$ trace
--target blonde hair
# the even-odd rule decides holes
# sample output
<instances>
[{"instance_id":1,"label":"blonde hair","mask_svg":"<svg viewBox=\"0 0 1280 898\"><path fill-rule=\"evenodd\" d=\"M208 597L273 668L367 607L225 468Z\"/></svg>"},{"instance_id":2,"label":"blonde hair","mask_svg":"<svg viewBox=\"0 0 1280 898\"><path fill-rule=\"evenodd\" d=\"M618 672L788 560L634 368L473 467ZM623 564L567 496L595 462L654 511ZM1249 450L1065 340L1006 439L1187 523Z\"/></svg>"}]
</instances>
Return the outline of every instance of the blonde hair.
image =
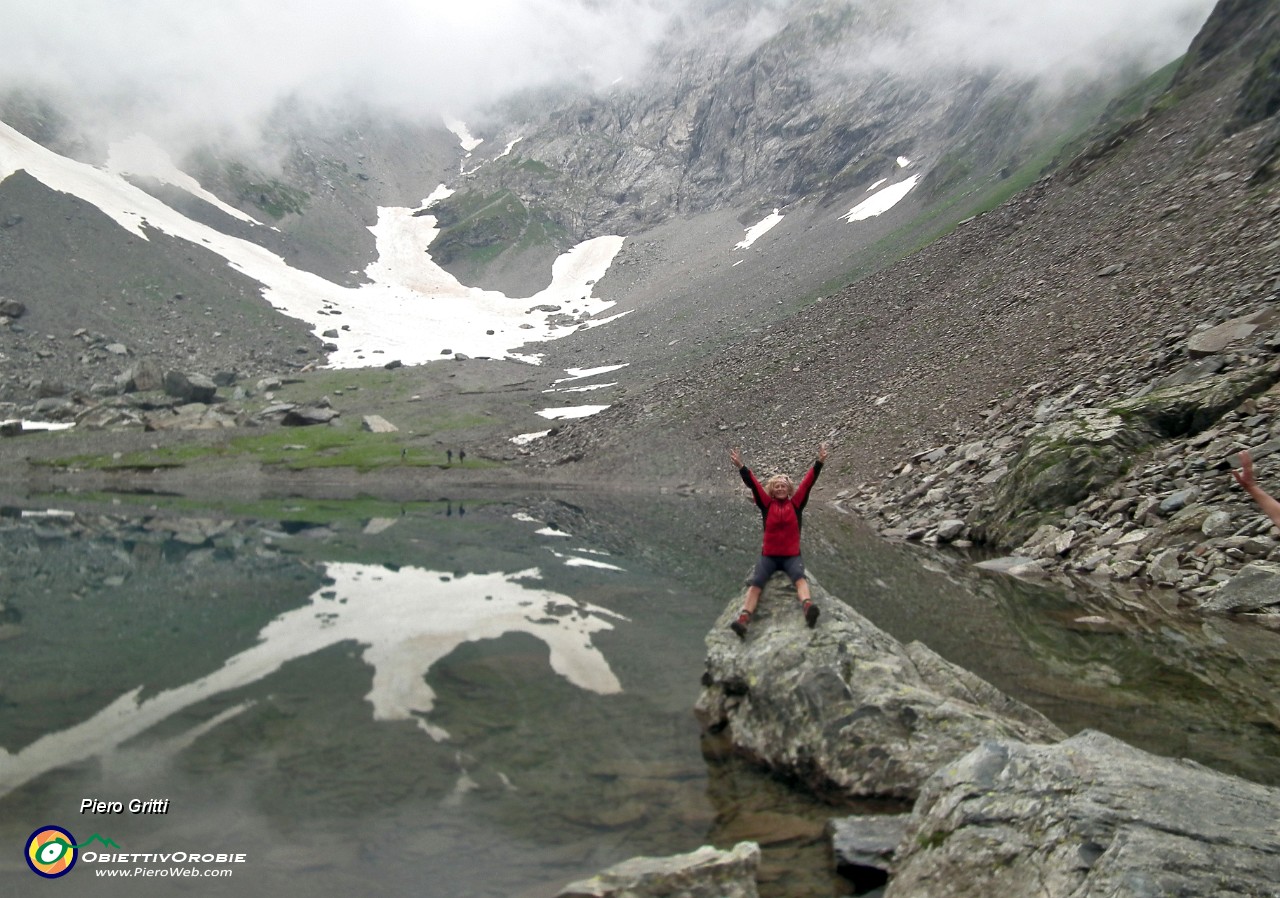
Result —
<instances>
[{"instance_id":1,"label":"blonde hair","mask_svg":"<svg viewBox=\"0 0 1280 898\"><path fill-rule=\"evenodd\" d=\"M765 484L765 489L767 492L771 491L776 483L785 483L790 490L794 490L794 483L789 475L780 473L769 477Z\"/></svg>"}]
</instances>

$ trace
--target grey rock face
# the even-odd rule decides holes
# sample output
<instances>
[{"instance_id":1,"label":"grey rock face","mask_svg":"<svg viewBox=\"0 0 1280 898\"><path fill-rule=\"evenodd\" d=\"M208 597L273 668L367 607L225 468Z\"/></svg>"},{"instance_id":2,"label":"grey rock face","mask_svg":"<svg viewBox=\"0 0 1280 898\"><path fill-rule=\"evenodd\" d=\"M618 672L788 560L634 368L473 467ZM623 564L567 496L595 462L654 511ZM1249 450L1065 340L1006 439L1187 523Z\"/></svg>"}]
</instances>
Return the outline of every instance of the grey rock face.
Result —
<instances>
[{"instance_id":1,"label":"grey rock face","mask_svg":"<svg viewBox=\"0 0 1280 898\"><path fill-rule=\"evenodd\" d=\"M163 389L165 376L159 364L151 359L140 359L116 379L116 383L122 393L137 392L145 392Z\"/></svg>"},{"instance_id":2,"label":"grey rock face","mask_svg":"<svg viewBox=\"0 0 1280 898\"><path fill-rule=\"evenodd\" d=\"M333 409L317 407L299 407L287 411L281 423L286 426L309 426L329 423L335 418L339 417L340 413Z\"/></svg>"},{"instance_id":3,"label":"grey rock face","mask_svg":"<svg viewBox=\"0 0 1280 898\"><path fill-rule=\"evenodd\" d=\"M1010 738L1034 742L1058 740L1063 734L1041 714L1015 701L968 671L955 667L918 642L903 646L809 578L821 615L816 629L807 629L795 603L776 592L767 595L743 642L727 628L741 606L735 597L707 638L708 653L703 691L695 709L705 733L725 736L736 752L764 766L799 781L817 793L841 797L881 796L911 799L934 769L992 738Z\"/></svg>"},{"instance_id":4,"label":"grey rock face","mask_svg":"<svg viewBox=\"0 0 1280 898\"><path fill-rule=\"evenodd\" d=\"M892 815L865 815L832 820L828 826L837 872L852 882L856 893L860 894L885 884L893 869L893 861L897 847L901 842L910 818L907 814Z\"/></svg>"},{"instance_id":5,"label":"grey rock face","mask_svg":"<svg viewBox=\"0 0 1280 898\"><path fill-rule=\"evenodd\" d=\"M1280 894L1280 854L1277 850L1280 791L1216 772L1189 761L1159 758L1097 732L1086 731L1055 746L1032 746L1011 742L989 742L941 770L925 784L897 856L898 870L886 894L890 898L987 898L998 895L1052 898L1102 898L1108 896L1216 895L1267 898Z\"/></svg>"},{"instance_id":6,"label":"grey rock face","mask_svg":"<svg viewBox=\"0 0 1280 898\"><path fill-rule=\"evenodd\" d=\"M1280 564L1255 562L1247 565L1211 597L1200 609L1205 611L1230 613L1260 610L1280 605Z\"/></svg>"},{"instance_id":7,"label":"grey rock face","mask_svg":"<svg viewBox=\"0 0 1280 898\"><path fill-rule=\"evenodd\" d=\"M728 852L705 846L689 854L666 858L634 858L616 865L589 879L571 884L559 893L558 898L668 898L673 895L682 898L757 898L756 875L760 860L760 846L751 842L741 842Z\"/></svg>"},{"instance_id":8,"label":"grey rock face","mask_svg":"<svg viewBox=\"0 0 1280 898\"><path fill-rule=\"evenodd\" d=\"M177 370L170 370L163 375L163 388L167 395L182 399L187 402L210 403L216 395L217 386L211 379L203 375L195 374L186 374Z\"/></svg>"}]
</instances>

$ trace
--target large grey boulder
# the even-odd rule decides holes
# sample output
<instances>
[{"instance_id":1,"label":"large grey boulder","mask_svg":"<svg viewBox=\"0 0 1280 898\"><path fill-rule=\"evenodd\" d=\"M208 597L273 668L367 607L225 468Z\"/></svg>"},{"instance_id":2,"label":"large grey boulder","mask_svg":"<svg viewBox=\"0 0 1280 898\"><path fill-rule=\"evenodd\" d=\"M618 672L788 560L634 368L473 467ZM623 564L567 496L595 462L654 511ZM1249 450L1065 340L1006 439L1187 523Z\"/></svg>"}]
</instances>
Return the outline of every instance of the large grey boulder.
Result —
<instances>
[{"instance_id":1,"label":"large grey boulder","mask_svg":"<svg viewBox=\"0 0 1280 898\"><path fill-rule=\"evenodd\" d=\"M705 846L688 854L664 858L638 857L618 864L589 879L573 883L560 892L558 898L757 898L756 877L760 861L760 846L751 842L741 842L728 852Z\"/></svg>"},{"instance_id":2,"label":"large grey boulder","mask_svg":"<svg viewBox=\"0 0 1280 898\"><path fill-rule=\"evenodd\" d=\"M1231 319L1218 325L1195 333L1187 340L1186 347L1188 355L1195 358L1215 355L1222 352L1234 343L1250 337L1257 331L1274 327L1278 317L1277 312L1272 309L1265 309L1246 316Z\"/></svg>"},{"instance_id":3,"label":"large grey boulder","mask_svg":"<svg viewBox=\"0 0 1280 898\"><path fill-rule=\"evenodd\" d=\"M159 363L152 359L145 358L137 361L116 379L116 384L121 393L129 393L137 391L144 392L164 389L165 374Z\"/></svg>"},{"instance_id":4,"label":"large grey boulder","mask_svg":"<svg viewBox=\"0 0 1280 898\"><path fill-rule=\"evenodd\" d=\"M168 370L163 377L163 389L167 395L188 402L197 402L207 404L213 401L216 395L217 385L207 376L199 374L187 374L177 370Z\"/></svg>"},{"instance_id":5,"label":"large grey boulder","mask_svg":"<svg viewBox=\"0 0 1280 898\"><path fill-rule=\"evenodd\" d=\"M1200 610L1208 612L1234 613L1258 611L1280 605L1280 564L1264 562L1253 562L1244 567L1205 602Z\"/></svg>"},{"instance_id":6,"label":"large grey boulder","mask_svg":"<svg viewBox=\"0 0 1280 898\"><path fill-rule=\"evenodd\" d=\"M959 757L988 739L1014 739L1033 742L1059 740L1064 734L1038 712L1010 698L974 674L950 664L920 642L903 645L809 579L821 616L815 629L807 629L796 601L780 589L770 589L743 642L726 627L741 607L738 598L728 605L706 641L708 649L702 692L695 710L705 733L728 741L732 751L824 795L836 798L874 797L914 798L924 780L942 764Z\"/></svg>"},{"instance_id":7,"label":"large grey boulder","mask_svg":"<svg viewBox=\"0 0 1280 898\"><path fill-rule=\"evenodd\" d=\"M1005 741L989 742L943 768L925 784L895 858L897 869L885 898L989 898L993 896L1036 896L1040 898L1113 898L1117 896L1228 896L1277 898L1280 887L1280 791L1210 770L1194 762L1156 757L1098 732L1086 731L1057 745L1037 746Z\"/></svg>"},{"instance_id":8,"label":"large grey boulder","mask_svg":"<svg viewBox=\"0 0 1280 898\"><path fill-rule=\"evenodd\" d=\"M293 407L286 411L281 422L283 426L310 426L327 424L340 416L340 412L331 408L325 408L317 406Z\"/></svg>"}]
</instances>

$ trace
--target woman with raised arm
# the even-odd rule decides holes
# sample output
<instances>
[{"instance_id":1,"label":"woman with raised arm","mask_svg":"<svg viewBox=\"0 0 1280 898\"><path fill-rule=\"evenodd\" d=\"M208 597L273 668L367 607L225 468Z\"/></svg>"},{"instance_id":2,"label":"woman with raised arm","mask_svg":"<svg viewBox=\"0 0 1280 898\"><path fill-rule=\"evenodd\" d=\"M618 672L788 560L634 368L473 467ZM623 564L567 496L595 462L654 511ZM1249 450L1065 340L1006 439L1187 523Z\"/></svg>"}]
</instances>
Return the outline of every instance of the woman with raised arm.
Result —
<instances>
[{"instance_id":1,"label":"woman with raised arm","mask_svg":"<svg viewBox=\"0 0 1280 898\"><path fill-rule=\"evenodd\" d=\"M812 601L801 555L800 540L803 512L813 486L828 456L826 443L819 446L816 460L796 486L787 474L775 474L762 486L748 466L744 465L740 450L734 447L730 453L731 461L750 490L763 519L763 540L760 558L751 576L743 610L729 626L739 638L744 638L767 581L778 570L784 571L794 584L808 627L814 628L820 611Z\"/></svg>"}]
</instances>

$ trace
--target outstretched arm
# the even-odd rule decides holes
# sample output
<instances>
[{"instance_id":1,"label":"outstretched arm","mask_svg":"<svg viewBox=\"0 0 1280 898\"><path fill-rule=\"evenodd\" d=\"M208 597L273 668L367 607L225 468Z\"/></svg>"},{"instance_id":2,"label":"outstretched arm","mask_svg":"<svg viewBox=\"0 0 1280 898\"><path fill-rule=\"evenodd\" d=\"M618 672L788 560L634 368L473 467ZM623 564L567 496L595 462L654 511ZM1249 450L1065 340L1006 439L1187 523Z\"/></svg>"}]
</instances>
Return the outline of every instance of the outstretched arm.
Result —
<instances>
[{"instance_id":1,"label":"outstretched arm","mask_svg":"<svg viewBox=\"0 0 1280 898\"><path fill-rule=\"evenodd\" d=\"M828 448L826 442L820 444L815 462L803 477L792 498L793 503L802 509L807 503L810 492L828 456Z\"/></svg>"},{"instance_id":2,"label":"outstretched arm","mask_svg":"<svg viewBox=\"0 0 1280 898\"><path fill-rule=\"evenodd\" d=\"M754 503L762 510L768 507L763 488L759 483L750 469L744 465L740 450L736 447L730 450L730 459L739 472L740 477L750 490Z\"/></svg>"},{"instance_id":3,"label":"outstretched arm","mask_svg":"<svg viewBox=\"0 0 1280 898\"><path fill-rule=\"evenodd\" d=\"M1241 465L1240 469L1231 471L1232 475L1246 493L1252 497L1259 507L1270 519L1276 527L1280 529L1280 502L1270 495L1257 484L1254 475L1252 460L1250 453L1246 450L1239 453L1239 457Z\"/></svg>"}]
</instances>

